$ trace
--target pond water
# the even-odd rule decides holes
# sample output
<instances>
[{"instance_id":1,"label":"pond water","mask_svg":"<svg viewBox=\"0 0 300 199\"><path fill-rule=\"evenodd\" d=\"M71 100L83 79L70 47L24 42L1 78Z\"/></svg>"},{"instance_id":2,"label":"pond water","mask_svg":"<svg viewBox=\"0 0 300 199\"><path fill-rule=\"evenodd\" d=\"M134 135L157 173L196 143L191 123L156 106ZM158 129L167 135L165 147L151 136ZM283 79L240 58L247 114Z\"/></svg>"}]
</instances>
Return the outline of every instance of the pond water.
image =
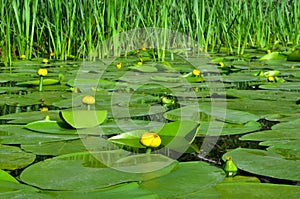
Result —
<instances>
[{"instance_id":1,"label":"pond water","mask_svg":"<svg viewBox=\"0 0 300 199\"><path fill-rule=\"evenodd\" d=\"M296 198L299 192L300 170L300 110L300 62L287 61L285 56L278 58L265 58L265 52L250 49L242 56L231 56L216 54L185 57L180 54L166 53L165 61L155 61L152 50L143 49L121 57L89 62L49 60L45 65L41 59L31 60L16 60L10 68L1 67L0 80L0 182L0 196L26 196L50 198L58 196L71 197L88 192L88 197L119 197L124 190L128 190L128 197L166 198L175 196L169 190L180 190L182 198L203 195L203 197L232 196L243 194L260 194L267 197L266 190L270 190L275 194L289 193L290 198ZM150 150L139 141L144 131L157 133L161 139L161 145ZM231 156L239 170L236 177L226 177L222 169L227 156ZM82 101L85 96L93 96L96 102L92 103ZM36 74L39 68L47 69L47 74ZM181 186L174 179L182 179ZM162 190L152 185L157 184Z\"/></svg>"}]
</instances>

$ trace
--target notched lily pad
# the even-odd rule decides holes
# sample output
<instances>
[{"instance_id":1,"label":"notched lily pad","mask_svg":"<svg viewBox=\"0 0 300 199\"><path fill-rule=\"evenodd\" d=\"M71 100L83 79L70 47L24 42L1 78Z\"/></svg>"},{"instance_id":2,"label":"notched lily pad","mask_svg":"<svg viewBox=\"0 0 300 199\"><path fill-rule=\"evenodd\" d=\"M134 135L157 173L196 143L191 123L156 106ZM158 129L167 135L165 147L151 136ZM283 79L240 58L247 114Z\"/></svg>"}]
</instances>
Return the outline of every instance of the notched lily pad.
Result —
<instances>
[{"instance_id":1,"label":"notched lily pad","mask_svg":"<svg viewBox=\"0 0 300 199\"><path fill-rule=\"evenodd\" d=\"M12 146L0 145L0 169L14 170L17 169L23 168L30 164L34 161L36 156L34 154L25 152L23 151L18 147Z\"/></svg>"},{"instance_id":2,"label":"notched lily pad","mask_svg":"<svg viewBox=\"0 0 300 199\"><path fill-rule=\"evenodd\" d=\"M60 115L61 119L65 121L67 123L74 128L88 128L97 126L104 122L107 116L107 111L105 110L94 110L96 111L90 110L62 110L64 111L60 111Z\"/></svg>"}]
</instances>

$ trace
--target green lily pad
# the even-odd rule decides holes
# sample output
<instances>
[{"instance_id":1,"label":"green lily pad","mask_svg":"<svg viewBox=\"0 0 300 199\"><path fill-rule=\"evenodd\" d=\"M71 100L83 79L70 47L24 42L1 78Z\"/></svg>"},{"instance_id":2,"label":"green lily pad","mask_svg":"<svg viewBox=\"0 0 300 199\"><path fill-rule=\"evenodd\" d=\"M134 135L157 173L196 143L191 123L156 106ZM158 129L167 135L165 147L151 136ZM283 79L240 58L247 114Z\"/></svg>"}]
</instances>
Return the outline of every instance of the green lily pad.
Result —
<instances>
[{"instance_id":1,"label":"green lily pad","mask_svg":"<svg viewBox=\"0 0 300 199\"><path fill-rule=\"evenodd\" d=\"M14 170L17 169L23 168L30 164L34 161L36 156L35 155L31 153L27 153L23 151L18 147L2 145L0 145L0 169Z\"/></svg>"},{"instance_id":2,"label":"green lily pad","mask_svg":"<svg viewBox=\"0 0 300 199\"><path fill-rule=\"evenodd\" d=\"M3 181L0 181L0 198L34 198L52 199L59 198L66 199L70 198L77 199L86 198L84 199L105 198L119 198L130 199L134 198L141 199L158 199L158 196L148 190L140 187L138 183L135 182L118 185L105 189L82 191L54 191L40 190L27 185ZM126 194L123 193L126 192Z\"/></svg>"},{"instance_id":3,"label":"green lily pad","mask_svg":"<svg viewBox=\"0 0 300 199\"><path fill-rule=\"evenodd\" d=\"M82 141L77 139L78 140L61 141L49 142L45 142L34 144L22 144L21 147L25 151L33 153L37 155L55 155L53 156L61 155L69 153L73 153L78 152L85 151L87 150L85 146L83 145Z\"/></svg>"},{"instance_id":4,"label":"green lily pad","mask_svg":"<svg viewBox=\"0 0 300 199\"><path fill-rule=\"evenodd\" d=\"M284 129L284 130L291 129L299 129L300 127L300 118L286 122L279 123L274 125L271 127L273 130L277 130Z\"/></svg>"},{"instance_id":5,"label":"green lily pad","mask_svg":"<svg viewBox=\"0 0 300 199\"><path fill-rule=\"evenodd\" d=\"M48 142L65 140L69 140L78 139L78 135L71 135L51 134L45 134L32 131L31 130L25 129L23 125L0 125L0 143L3 144L36 144L44 142Z\"/></svg>"},{"instance_id":6,"label":"green lily pad","mask_svg":"<svg viewBox=\"0 0 300 199\"><path fill-rule=\"evenodd\" d=\"M246 123L250 121L257 121L260 117L254 114L244 111L235 110L231 109L227 109L223 107L215 106L217 107L210 106L203 103L202 103L198 106L200 107L191 106L187 106L169 111L163 115L165 118L171 120L196 120L200 118L201 122L200 113L200 112L204 113L219 120L225 121L225 122L241 124Z\"/></svg>"},{"instance_id":7,"label":"green lily pad","mask_svg":"<svg viewBox=\"0 0 300 199\"><path fill-rule=\"evenodd\" d=\"M158 71L156 67L151 65L135 65L137 66L132 66L128 67L129 69L141 72L149 73L153 73Z\"/></svg>"},{"instance_id":8,"label":"green lily pad","mask_svg":"<svg viewBox=\"0 0 300 199\"><path fill-rule=\"evenodd\" d=\"M295 50L287 56L287 61L300 61L300 50L298 49Z\"/></svg>"},{"instance_id":9,"label":"green lily pad","mask_svg":"<svg viewBox=\"0 0 300 199\"><path fill-rule=\"evenodd\" d=\"M64 111L60 111L60 115L62 120L63 120L67 123L74 128L87 128L94 127L98 125L99 125L105 121L107 115L107 111L105 110L95 110L97 111L89 110L62 110Z\"/></svg>"},{"instance_id":10,"label":"green lily pad","mask_svg":"<svg viewBox=\"0 0 300 199\"><path fill-rule=\"evenodd\" d=\"M203 190L216 184L224 179L225 175L222 169L215 167L203 162L183 162L178 164L174 171L164 176L150 180L142 182L141 186L159 195L160 198L181 198L184 196L200 190Z\"/></svg>"},{"instance_id":11,"label":"green lily pad","mask_svg":"<svg viewBox=\"0 0 300 199\"><path fill-rule=\"evenodd\" d=\"M281 140L299 140L300 138L300 133L298 129L279 129L277 130L268 130L257 132L252 133L244 135L238 139L240 139L241 140L258 141L262 141Z\"/></svg>"},{"instance_id":12,"label":"green lily pad","mask_svg":"<svg viewBox=\"0 0 300 199\"><path fill-rule=\"evenodd\" d=\"M43 133L60 134L77 134L77 131L74 129L70 129L66 128L69 127L64 123L51 120L41 120L39 121L31 122L24 126L24 128L26 128L30 130L39 132Z\"/></svg>"},{"instance_id":13,"label":"green lily pad","mask_svg":"<svg viewBox=\"0 0 300 199\"><path fill-rule=\"evenodd\" d=\"M260 89L274 90L291 91L300 91L300 82L285 82L283 83L274 83L264 84L259 86Z\"/></svg>"},{"instance_id":14,"label":"green lily pad","mask_svg":"<svg viewBox=\"0 0 300 199\"><path fill-rule=\"evenodd\" d=\"M283 145L278 144L271 146L267 148L268 151L279 154L285 157L286 159L291 160L300 160L300 146L298 145Z\"/></svg>"},{"instance_id":15,"label":"green lily pad","mask_svg":"<svg viewBox=\"0 0 300 199\"><path fill-rule=\"evenodd\" d=\"M265 55L260 58L260 60L286 60L286 56L278 52L273 52L269 54L267 54Z\"/></svg>"},{"instance_id":16,"label":"green lily pad","mask_svg":"<svg viewBox=\"0 0 300 199\"><path fill-rule=\"evenodd\" d=\"M300 175L299 170L300 160L289 160L285 159L285 157L278 154L263 150L253 149L237 148L223 155L223 159L224 161L226 156L232 156L233 161L239 169L252 173L264 176L281 179L300 181Z\"/></svg>"},{"instance_id":17,"label":"green lily pad","mask_svg":"<svg viewBox=\"0 0 300 199\"><path fill-rule=\"evenodd\" d=\"M200 129L197 135L208 135L212 136L227 135L241 134L250 132L255 131L261 129L261 125L259 122L251 121L244 124L237 124L224 122L214 121L210 122L203 121L200 125Z\"/></svg>"},{"instance_id":18,"label":"green lily pad","mask_svg":"<svg viewBox=\"0 0 300 199\"><path fill-rule=\"evenodd\" d=\"M40 120L44 119L47 115L53 120L60 120L59 114L59 111L55 111L51 110L52 111L40 111L24 112L16 113L0 116L0 120L4 120L11 124L25 124L39 120Z\"/></svg>"},{"instance_id":19,"label":"green lily pad","mask_svg":"<svg viewBox=\"0 0 300 199\"><path fill-rule=\"evenodd\" d=\"M2 181L8 181L16 183L19 183L15 178L5 171L1 169L0 170L0 181L4 180Z\"/></svg>"},{"instance_id":20,"label":"green lily pad","mask_svg":"<svg viewBox=\"0 0 300 199\"><path fill-rule=\"evenodd\" d=\"M41 80L33 80L31 81L21 82L17 83L17 86L38 86L40 81ZM43 79L43 84L44 86L48 85L52 85L57 84L60 82L58 79L51 79L47 78L49 79Z\"/></svg>"},{"instance_id":21,"label":"green lily pad","mask_svg":"<svg viewBox=\"0 0 300 199\"><path fill-rule=\"evenodd\" d=\"M89 166L83 163L92 160L85 157L87 156L83 156L79 159L69 160L59 156L53 159L48 159L42 162L37 163L28 167L21 173L20 178L23 182L43 189L56 190L90 190L109 187L115 185L135 181L139 181L153 178L158 176L156 175L152 175L152 172L148 173L133 173L123 172L119 170L114 169L105 167L86 167ZM163 175L167 173L159 170L153 172L158 173L162 172ZM164 168L161 170L171 170L168 168Z\"/></svg>"},{"instance_id":22,"label":"green lily pad","mask_svg":"<svg viewBox=\"0 0 300 199\"><path fill-rule=\"evenodd\" d=\"M242 197L240 196L247 196L245 197L251 199L264 198L274 198L279 199L283 197L283 196L286 198L295 199L299 198L300 187L298 186L286 185L275 184L265 183L250 183L244 182L242 183L220 183L216 185L216 186L212 188L218 193L216 198L235 198L237 199Z\"/></svg>"}]
</instances>

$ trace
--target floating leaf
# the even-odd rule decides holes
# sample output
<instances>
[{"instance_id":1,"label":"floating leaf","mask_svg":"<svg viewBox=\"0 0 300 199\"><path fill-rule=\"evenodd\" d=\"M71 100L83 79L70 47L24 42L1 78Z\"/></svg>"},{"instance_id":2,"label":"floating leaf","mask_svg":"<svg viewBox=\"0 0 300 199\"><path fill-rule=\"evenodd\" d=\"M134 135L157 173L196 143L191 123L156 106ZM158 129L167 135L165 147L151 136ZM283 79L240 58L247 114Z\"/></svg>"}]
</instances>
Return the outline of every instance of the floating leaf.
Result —
<instances>
[{"instance_id":1,"label":"floating leaf","mask_svg":"<svg viewBox=\"0 0 300 199\"><path fill-rule=\"evenodd\" d=\"M74 128L87 128L94 127L103 123L106 118L107 114L107 111L105 110L95 110L97 111L89 110L64 110L60 112L60 115L62 119L63 120Z\"/></svg>"},{"instance_id":2,"label":"floating leaf","mask_svg":"<svg viewBox=\"0 0 300 199\"><path fill-rule=\"evenodd\" d=\"M232 157L237 167L242 170L259 175L266 176L274 178L299 181L300 179L300 175L299 170L300 160L289 160L285 159L285 157L278 154L263 150L253 149L237 148L223 155L223 161L227 155Z\"/></svg>"},{"instance_id":3,"label":"floating leaf","mask_svg":"<svg viewBox=\"0 0 300 199\"><path fill-rule=\"evenodd\" d=\"M300 61L300 50L298 49L295 50L287 56L287 61Z\"/></svg>"},{"instance_id":4,"label":"floating leaf","mask_svg":"<svg viewBox=\"0 0 300 199\"><path fill-rule=\"evenodd\" d=\"M156 67L151 65L138 65L134 66L128 67L129 69L141 72L149 73L153 73L158 71Z\"/></svg>"},{"instance_id":5,"label":"floating leaf","mask_svg":"<svg viewBox=\"0 0 300 199\"><path fill-rule=\"evenodd\" d=\"M18 147L12 146L0 145L0 169L14 170L17 169L23 168L30 164L34 161L36 156L35 155L31 153L27 153L23 151Z\"/></svg>"},{"instance_id":6,"label":"floating leaf","mask_svg":"<svg viewBox=\"0 0 300 199\"><path fill-rule=\"evenodd\" d=\"M21 173L20 178L23 182L43 189L62 190L90 190L108 187L119 184L135 181L139 181L155 177L158 176L150 173L132 173L124 172L112 168L100 167L85 167L91 164L85 165L84 162L89 161L85 156L81 156L82 159L70 160L63 158L67 156L58 157L54 159L48 159L42 162L37 163L28 167ZM153 172L161 172L159 170ZM100 152L103 153L105 156L105 152Z\"/></svg>"},{"instance_id":7,"label":"floating leaf","mask_svg":"<svg viewBox=\"0 0 300 199\"><path fill-rule=\"evenodd\" d=\"M17 83L17 86L38 86L40 81L41 80L31 80L33 81L29 81ZM48 85L52 85L57 84L60 82L58 79L43 79L43 84L44 86Z\"/></svg>"},{"instance_id":8,"label":"floating leaf","mask_svg":"<svg viewBox=\"0 0 300 199\"><path fill-rule=\"evenodd\" d=\"M54 141L67 140L78 139L78 135L62 135L56 134L58 135L52 134L45 134L34 132L30 130L25 129L23 125L0 125L0 143L5 144L36 144L44 142L50 142Z\"/></svg>"},{"instance_id":9,"label":"floating leaf","mask_svg":"<svg viewBox=\"0 0 300 199\"><path fill-rule=\"evenodd\" d=\"M0 181L4 180L2 181L8 181L16 183L19 183L15 178L5 171L4 171L0 169Z\"/></svg>"},{"instance_id":10,"label":"floating leaf","mask_svg":"<svg viewBox=\"0 0 300 199\"><path fill-rule=\"evenodd\" d=\"M181 198L186 195L188 195L194 192L205 189L216 184L222 180L225 175L222 169L215 167L203 162L183 162L178 164L173 171L167 175L147 181L142 182L141 185L142 187L150 190L155 193L159 195L160 198Z\"/></svg>"},{"instance_id":11,"label":"floating leaf","mask_svg":"<svg viewBox=\"0 0 300 199\"><path fill-rule=\"evenodd\" d=\"M299 198L299 194L300 188L299 186L283 185L278 184L262 183L253 183L243 182L241 183L220 183L213 187L216 192L218 193L216 198L241 198L241 196L245 196L250 199L265 198L282 198L283 196L286 198L295 199Z\"/></svg>"},{"instance_id":12,"label":"floating leaf","mask_svg":"<svg viewBox=\"0 0 300 199\"><path fill-rule=\"evenodd\" d=\"M260 141L275 140L299 140L300 138L300 133L298 129L285 129L287 130L281 129L277 129L279 130L268 130L257 132L252 133L245 135L244 135L239 139L242 140Z\"/></svg>"},{"instance_id":13,"label":"floating leaf","mask_svg":"<svg viewBox=\"0 0 300 199\"><path fill-rule=\"evenodd\" d=\"M83 145L82 141L77 139L78 140L63 141L49 142L45 142L34 144L22 144L21 147L25 151L33 153L37 155L55 155L55 156L69 153L73 153L87 150L85 146Z\"/></svg>"},{"instance_id":14,"label":"floating leaf","mask_svg":"<svg viewBox=\"0 0 300 199\"><path fill-rule=\"evenodd\" d=\"M278 52L273 52L269 54L267 54L265 55L260 58L260 60L286 60L286 56Z\"/></svg>"},{"instance_id":15,"label":"floating leaf","mask_svg":"<svg viewBox=\"0 0 300 199\"><path fill-rule=\"evenodd\" d=\"M37 121L26 124L25 127L26 128L30 130L39 132L43 133L60 134L77 134L77 131L73 129L68 129L66 124L60 122L48 120L40 120L42 121Z\"/></svg>"},{"instance_id":16,"label":"floating leaf","mask_svg":"<svg viewBox=\"0 0 300 199\"><path fill-rule=\"evenodd\" d=\"M213 136L226 135L241 134L250 132L255 131L261 129L261 124L258 122L251 121L244 124L238 124L222 122L217 121L213 121L209 122L203 121L200 125L200 129L198 133L198 135L208 135Z\"/></svg>"}]
</instances>

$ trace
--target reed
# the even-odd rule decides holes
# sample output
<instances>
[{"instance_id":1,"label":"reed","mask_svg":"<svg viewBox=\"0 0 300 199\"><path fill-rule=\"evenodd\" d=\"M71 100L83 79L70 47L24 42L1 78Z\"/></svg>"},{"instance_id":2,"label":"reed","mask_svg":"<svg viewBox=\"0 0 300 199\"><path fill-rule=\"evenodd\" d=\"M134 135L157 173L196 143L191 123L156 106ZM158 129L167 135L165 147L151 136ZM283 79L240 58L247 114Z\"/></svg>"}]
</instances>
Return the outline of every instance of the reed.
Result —
<instances>
[{"instance_id":1,"label":"reed","mask_svg":"<svg viewBox=\"0 0 300 199\"><path fill-rule=\"evenodd\" d=\"M1 18L0 33L0 49L2 62L10 64L15 56L25 55L28 59L47 56L54 51L56 59L65 60L71 58L93 59L108 56L118 56L123 48L119 45L121 41L132 36L124 34L124 38L116 37L101 48L102 42L119 33L138 28L155 27L181 32L191 38L186 41L182 38L169 38L168 32L161 32L155 36L156 40L153 44L162 49L166 46L172 46L180 48L193 48L196 55L202 51L215 52L225 49L230 54L243 54L245 49L250 47L265 48L274 48L279 44L284 45L298 45L300 37L300 25L299 21L300 11L300 2L295 0L283 0L279 1L271 0L234 0L230 1L216 0L212 1L200 0L189 1L179 0L167 0L162 3L158 0L146 0L142 2L137 0L126 0L122 1L112 0L93 0L89 1L75 0L48 1L34 0L0 0L0 14ZM166 53L162 50L159 54L159 59L163 60ZM144 41L136 41L137 44Z\"/></svg>"}]
</instances>

